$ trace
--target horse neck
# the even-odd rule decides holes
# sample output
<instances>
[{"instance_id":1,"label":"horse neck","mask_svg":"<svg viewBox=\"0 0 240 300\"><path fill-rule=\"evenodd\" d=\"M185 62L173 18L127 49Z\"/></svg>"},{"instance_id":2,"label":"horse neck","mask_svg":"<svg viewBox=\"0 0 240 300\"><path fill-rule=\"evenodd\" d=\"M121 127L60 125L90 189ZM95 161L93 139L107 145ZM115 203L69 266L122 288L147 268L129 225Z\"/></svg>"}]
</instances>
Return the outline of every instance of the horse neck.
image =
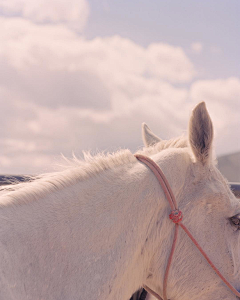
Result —
<instances>
[{"instance_id":1,"label":"horse neck","mask_svg":"<svg viewBox=\"0 0 240 300\"><path fill-rule=\"evenodd\" d=\"M146 246L145 267L146 265L144 284L148 286L148 282L152 282L152 275L156 272L161 275L157 280L157 284L154 290L158 290L162 285L166 267L167 260L172 244L174 232L174 224L172 224L168 217L171 211L170 206L160 185L156 178L155 178L158 191L157 195L158 207L156 211L156 217L153 221L154 225L151 226L152 231L150 233L148 239L148 243ZM190 170L189 165L190 157L188 151L185 149L169 149L164 152L151 157L160 167L166 177L176 199L178 204L183 195L184 186L186 185Z\"/></svg>"},{"instance_id":2,"label":"horse neck","mask_svg":"<svg viewBox=\"0 0 240 300\"><path fill-rule=\"evenodd\" d=\"M103 268L102 273L108 273L103 276L105 282L109 283L109 295L104 295L104 299L127 299L143 284L145 273L145 267L143 263L144 249L153 218L159 206L155 179L153 176L149 176L149 170L144 166L138 162L130 166L122 166L115 170L109 170L93 179L85 188L87 190L94 186L98 194L91 188L91 194L88 195L89 198L88 205L91 200L97 208L92 211L92 217L97 224L86 225L93 230L88 232L89 244L94 244L99 253L108 253L102 263ZM83 214L85 209L81 209ZM87 253L90 250L86 249Z\"/></svg>"},{"instance_id":3,"label":"horse neck","mask_svg":"<svg viewBox=\"0 0 240 300\"><path fill-rule=\"evenodd\" d=\"M156 249L160 256L163 248L156 243L159 239L156 228L158 220L166 220L168 204L162 191L155 177L147 167L137 161L103 171L64 189L51 193L39 201L32 201L31 205L19 206L18 210L10 208L11 219L14 220L12 226L16 226L16 231L20 230L18 223L23 227L29 245L32 244L30 255L25 260L31 257L45 257L48 252L49 259L47 266L61 276L54 276L50 271L48 280L54 287L54 280L60 281L67 276L72 278L71 283L73 287L69 292L76 291L70 296L75 299L81 291L82 299L97 299L101 300L122 299L127 299L145 282L149 269L150 260ZM154 159L163 169L177 194L181 182L175 183L177 161L165 163L168 159L161 155L157 155ZM61 263L51 266L57 256ZM21 262L23 253L19 251L16 255ZM68 271L74 269L75 276ZM48 227L48 235L44 234ZM11 242L17 244L16 239ZM40 270L43 274L45 276L44 270ZM53 260L51 255L55 255Z\"/></svg>"},{"instance_id":4,"label":"horse neck","mask_svg":"<svg viewBox=\"0 0 240 300\"><path fill-rule=\"evenodd\" d=\"M164 231L164 234L171 235L166 225L168 219L169 207L164 194L155 177L149 169L141 163L138 162L130 167L119 168L118 172L115 171L108 190L104 192L111 195L106 199L105 206L109 208L109 218L114 218L116 222L110 226L105 227L105 232L109 237L105 246L114 249L112 258L115 262L118 275L112 285L112 289L115 290L115 294L110 294L109 299L126 299L145 282L149 272L150 261L156 252L166 259L166 251L159 242L162 237L157 235L159 231ZM175 194L178 195L185 181L185 177L187 168L184 157L186 153L180 150L180 153L163 155L159 154L153 157L163 170L171 185ZM111 274L112 279L115 274ZM114 245L113 241L117 241Z\"/></svg>"}]
</instances>

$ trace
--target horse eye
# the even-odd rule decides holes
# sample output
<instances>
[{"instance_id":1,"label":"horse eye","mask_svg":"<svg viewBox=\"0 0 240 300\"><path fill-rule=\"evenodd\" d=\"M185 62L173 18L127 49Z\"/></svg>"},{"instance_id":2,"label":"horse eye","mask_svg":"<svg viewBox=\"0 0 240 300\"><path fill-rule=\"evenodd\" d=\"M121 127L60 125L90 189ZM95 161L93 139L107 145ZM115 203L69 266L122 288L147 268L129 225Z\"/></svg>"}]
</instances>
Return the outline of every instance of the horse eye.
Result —
<instances>
[{"instance_id":1,"label":"horse eye","mask_svg":"<svg viewBox=\"0 0 240 300\"><path fill-rule=\"evenodd\" d=\"M238 214L237 214L234 216L229 218L232 225L237 227L237 229L240 229L240 213Z\"/></svg>"}]
</instances>

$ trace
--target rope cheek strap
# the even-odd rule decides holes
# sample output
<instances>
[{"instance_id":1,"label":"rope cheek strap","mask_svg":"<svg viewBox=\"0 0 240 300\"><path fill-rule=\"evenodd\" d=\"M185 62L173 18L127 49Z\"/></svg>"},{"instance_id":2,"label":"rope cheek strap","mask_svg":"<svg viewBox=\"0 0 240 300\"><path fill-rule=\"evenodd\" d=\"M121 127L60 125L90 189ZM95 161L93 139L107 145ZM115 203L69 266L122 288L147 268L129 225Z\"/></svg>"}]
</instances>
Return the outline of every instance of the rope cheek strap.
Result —
<instances>
[{"instance_id":1,"label":"rope cheek strap","mask_svg":"<svg viewBox=\"0 0 240 300\"><path fill-rule=\"evenodd\" d=\"M176 247L177 237L178 239L179 225L183 229L207 261L212 268L216 273L228 287L236 296L240 297L240 293L230 284L215 266L201 247L186 227L182 223L183 216L182 212L178 209L175 197L169 184L165 176L162 171L159 167L153 160L148 157L139 154L135 154L135 157L140 161L147 165L151 170L154 174L158 180L165 194L171 208L171 212L169 217L175 224L175 231L172 246L168 260L167 266L165 272L163 284L163 298L160 297L156 292L152 291L149 287L145 286L144 287L148 292L160 300L167 300L167 284L170 267L173 259L173 255Z\"/></svg>"}]
</instances>

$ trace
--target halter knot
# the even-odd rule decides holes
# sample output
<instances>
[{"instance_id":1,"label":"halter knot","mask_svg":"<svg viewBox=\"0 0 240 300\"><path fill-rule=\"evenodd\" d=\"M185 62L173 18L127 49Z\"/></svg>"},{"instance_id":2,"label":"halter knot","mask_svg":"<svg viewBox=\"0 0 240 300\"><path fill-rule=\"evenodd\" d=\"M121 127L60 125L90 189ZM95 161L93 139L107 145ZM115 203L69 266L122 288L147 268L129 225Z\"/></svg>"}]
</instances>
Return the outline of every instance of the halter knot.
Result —
<instances>
[{"instance_id":1,"label":"halter knot","mask_svg":"<svg viewBox=\"0 0 240 300\"><path fill-rule=\"evenodd\" d=\"M172 210L171 215L170 213L169 217L174 223L178 223L182 221L183 217L183 215L181 211L177 209L176 210Z\"/></svg>"}]
</instances>

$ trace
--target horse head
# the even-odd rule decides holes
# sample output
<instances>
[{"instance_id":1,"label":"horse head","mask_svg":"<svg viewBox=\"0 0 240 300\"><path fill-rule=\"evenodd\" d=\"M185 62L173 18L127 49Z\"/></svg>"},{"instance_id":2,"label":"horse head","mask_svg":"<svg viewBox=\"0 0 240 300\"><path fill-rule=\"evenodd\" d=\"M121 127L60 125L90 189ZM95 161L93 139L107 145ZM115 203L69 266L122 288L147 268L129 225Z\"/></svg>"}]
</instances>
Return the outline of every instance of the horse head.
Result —
<instances>
[{"instance_id":1,"label":"horse head","mask_svg":"<svg viewBox=\"0 0 240 300\"><path fill-rule=\"evenodd\" d=\"M238 250L240 242L239 220L240 202L232 193L227 182L217 168L213 153L213 125L204 102L197 105L190 116L188 142L182 149L181 153L170 154L172 162L168 167L172 170L173 178L168 178L173 186L175 181L179 181L178 188L174 191L177 203L183 214L183 223L190 231L219 271L231 284L238 291L240 287L240 254ZM223 299L235 300L236 296L217 275L183 230L180 229L177 244L169 274L167 295L168 299L216 300ZM163 295L163 278L173 238L174 224L159 212L159 218L152 230L152 237L154 241L147 251L147 263L145 284L156 295ZM162 143L161 139L151 132L148 126L143 124L143 139L146 147ZM159 159L156 154L155 161L159 164ZM178 156L177 162L173 161L175 156ZM174 176L174 169L179 170Z\"/></svg>"}]
</instances>

